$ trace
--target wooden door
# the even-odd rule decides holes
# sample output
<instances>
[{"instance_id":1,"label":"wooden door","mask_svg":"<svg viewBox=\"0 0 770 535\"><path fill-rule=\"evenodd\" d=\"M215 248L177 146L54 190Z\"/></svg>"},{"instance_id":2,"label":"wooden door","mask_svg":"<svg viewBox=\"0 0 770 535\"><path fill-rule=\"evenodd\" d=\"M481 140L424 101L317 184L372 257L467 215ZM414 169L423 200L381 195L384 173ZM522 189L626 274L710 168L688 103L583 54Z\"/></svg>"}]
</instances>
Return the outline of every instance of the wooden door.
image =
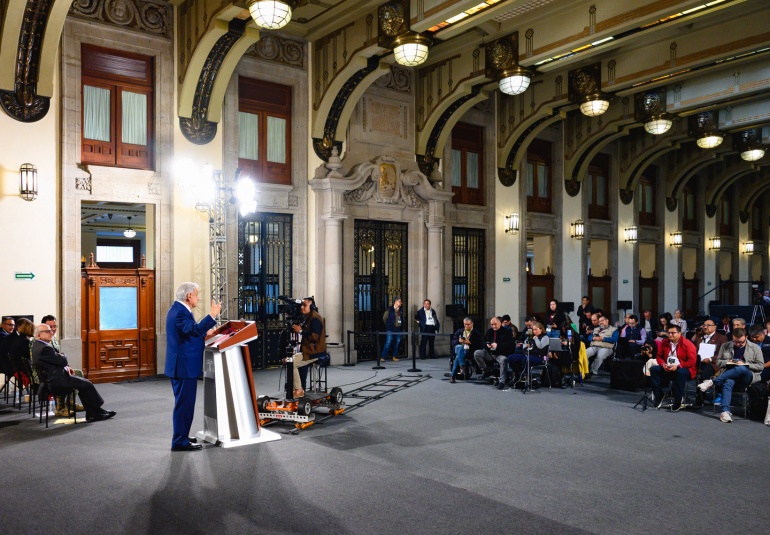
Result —
<instances>
[{"instance_id":1,"label":"wooden door","mask_svg":"<svg viewBox=\"0 0 770 535\"><path fill-rule=\"evenodd\" d=\"M81 270L81 332L84 375L93 382L112 382L156 374L155 306L154 270L144 268L136 269L101 269L97 267L88 267Z\"/></svg>"},{"instance_id":2,"label":"wooden door","mask_svg":"<svg viewBox=\"0 0 770 535\"><path fill-rule=\"evenodd\" d=\"M693 277L688 279L684 273L682 275L682 286L681 307L682 313L684 318L694 319L699 313L698 307L699 279L696 272Z\"/></svg>"},{"instance_id":3,"label":"wooden door","mask_svg":"<svg viewBox=\"0 0 770 535\"><path fill-rule=\"evenodd\" d=\"M549 311L549 303L554 297L554 276L549 270L546 274L540 275L535 275L527 272L527 315L534 314L544 321Z\"/></svg>"},{"instance_id":4,"label":"wooden door","mask_svg":"<svg viewBox=\"0 0 770 535\"><path fill-rule=\"evenodd\" d=\"M650 309L653 313L653 318L658 310L658 279L654 271L652 277L643 277L640 271L639 280L639 297L638 295L639 310Z\"/></svg>"},{"instance_id":5,"label":"wooden door","mask_svg":"<svg viewBox=\"0 0 770 535\"><path fill-rule=\"evenodd\" d=\"M588 278L588 294L594 307L602 310L609 317L613 310L611 306L611 289L612 277L607 273L600 276L596 276L589 273Z\"/></svg>"}]
</instances>

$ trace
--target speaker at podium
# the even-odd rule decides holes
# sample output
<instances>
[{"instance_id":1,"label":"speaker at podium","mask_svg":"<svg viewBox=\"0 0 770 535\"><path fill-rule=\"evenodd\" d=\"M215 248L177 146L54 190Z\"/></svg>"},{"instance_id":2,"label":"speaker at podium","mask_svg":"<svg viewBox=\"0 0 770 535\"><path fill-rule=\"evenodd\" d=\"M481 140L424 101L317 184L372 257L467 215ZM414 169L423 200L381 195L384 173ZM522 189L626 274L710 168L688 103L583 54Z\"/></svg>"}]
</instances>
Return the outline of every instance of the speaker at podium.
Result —
<instances>
[{"instance_id":1,"label":"speaker at podium","mask_svg":"<svg viewBox=\"0 0 770 535\"><path fill-rule=\"evenodd\" d=\"M195 435L199 439L226 448L277 440L281 438L279 434L260 427L256 394L253 379L249 352L246 344L259 336L255 322L241 321L229 321L222 325L206 338L203 360L204 396L204 429Z\"/></svg>"}]
</instances>

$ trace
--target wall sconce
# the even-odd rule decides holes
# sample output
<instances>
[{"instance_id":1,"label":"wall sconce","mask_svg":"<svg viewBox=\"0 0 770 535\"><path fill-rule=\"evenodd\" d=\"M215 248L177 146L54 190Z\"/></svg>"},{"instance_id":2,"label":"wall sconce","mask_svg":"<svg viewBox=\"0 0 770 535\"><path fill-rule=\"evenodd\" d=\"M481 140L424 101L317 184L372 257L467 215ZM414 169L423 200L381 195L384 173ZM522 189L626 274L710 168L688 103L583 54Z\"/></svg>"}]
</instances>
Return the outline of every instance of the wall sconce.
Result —
<instances>
[{"instance_id":1,"label":"wall sconce","mask_svg":"<svg viewBox=\"0 0 770 535\"><path fill-rule=\"evenodd\" d=\"M700 148L709 149L717 147L722 143L723 137L722 133L718 129L718 111L716 112L704 112L690 117L689 122L689 135L696 138L696 143Z\"/></svg>"},{"instance_id":2,"label":"wall sconce","mask_svg":"<svg viewBox=\"0 0 770 535\"><path fill-rule=\"evenodd\" d=\"M131 238L135 237L137 233L136 232L131 226L131 222L132 216L128 216L128 227L125 231L124 229L123 235L127 238Z\"/></svg>"},{"instance_id":3,"label":"wall sconce","mask_svg":"<svg viewBox=\"0 0 770 535\"><path fill-rule=\"evenodd\" d=\"M680 231L676 231L670 234L671 239L670 246L678 248L682 246L683 238L682 232Z\"/></svg>"},{"instance_id":4,"label":"wall sconce","mask_svg":"<svg viewBox=\"0 0 770 535\"><path fill-rule=\"evenodd\" d=\"M32 201L38 197L38 180L36 167L30 163L25 163L20 166L19 176L20 180L19 185L19 193L22 198L27 201Z\"/></svg>"},{"instance_id":5,"label":"wall sconce","mask_svg":"<svg viewBox=\"0 0 770 535\"><path fill-rule=\"evenodd\" d=\"M569 71L568 76L569 81L568 92L568 97L569 101L580 105L580 111L585 115L591 117L600 115L607 111L610 103L610 95L606 94L601 91L601 61L590 65Z\"/></svg>"},{"instance_id":6,"label":"wall sconce","mask_svg":"<svg viewBox=\"0 0 770 535\"><path fill-rule=\"evenodd\" d=\"M489 44L485 48L486 67L485 71L487 77L493 80L498 80L498 86L501 92L510 95L516 95L526 91L534 73L518 64L518 32L512 33Z\"/></svg>"},{"instance_id":7,"label":"wall sconce","mask_svg":"<svg viewBox=\"0 0 770 535\"><path fill-rule=\"evenodd\" d=\"M505 230L506 233L511 233L511 235L516 235L519 231L520 217L518 213L514 213L505 216L506 221Z\"/></svg>"},{"instance_id":8,"label":"wall sconce","mask_svg":"<svg viewBox=\"0 0 770 535\"><path fill-rule=\"evenodd\" d=\"M719 236L717 236L710 238L709 243L709 250L718 251L722 250L721 249L721 239Z\"/></svg>"},{"instance_id":9,"label":"wall sconce","mask_svg":"<svg viewBox=\"0 0 770 535\"><path fill-rule=\"evenodd\" d=\"M750 129L733 136L733 148L740 152L741 158L746 161L752 162L761 159L765 154L765 148L761 142L761 134L754 129Z\"/></svg>"},{"instance_id":10,"label":"wall sconce","mask_svg":"<svg viewBox=\"0 0 770 535\"><path fill-rule=\"evenodd\" d=\"M665 104L666 94L665 86L657 89L642 93L637 94L635 98L635 108L634 110L635 120L644 124L645 131L654 135L660 135L668 131L672 127L674 117L666 112Z\"/></svg>"},{"instance_id":11,"label":"wall sconce","mask_svg":"<svg viewBox=\"0 0 770 535\"><path fill-rule=\"evenodd\" d=\"M259 27L273 30L282 28L291 21L292 13L292 4L287 0L254 0L249 3L248 8L252 17Z\"/></svg>"},{"instance_id":12,"label":"wall sconce","mask_svg":"<svg viewBox=\"0 0 770 535\"><path fill-rule=\"evenodd\" d=\"M409 0L394 0L379 7L378 12L378 44L383 47L393 49L395 60L401 65L410 67L419 65L425 62L432 42L429 38L411 30L409 19L410 9Z\"/></svg>"},{"instance_id":13,"label":"wall sconce","mask_svg":"<svg viewBox=\"0 0 770 535\"><path fill-rule=\"evenodd\" d=\"M634 225L624 229L624 241L626 242L637 243L638 230L637 226Z\"/></svg>"},{"instance_id":14,"label":"wall sconce","mask_svg":"<svg viewBox=\"0 0 770 535\"><path fill-rule=\"evenodd\" d=\"M584 237L585 227L584 222L581 218L572 223L571 224L571 238L578 240L582 240Z\"/></svg>"},{"instance_id":15,"label":"wall sconce","mask_svg":"<svg viewBox=\"0 0 770 535\"><path fill-rule=\"evenodd\" d=\"M750 254L748 255L754 254L754 243L751 239L743 244L743 254Z\"/></svg>"}]
</instances>

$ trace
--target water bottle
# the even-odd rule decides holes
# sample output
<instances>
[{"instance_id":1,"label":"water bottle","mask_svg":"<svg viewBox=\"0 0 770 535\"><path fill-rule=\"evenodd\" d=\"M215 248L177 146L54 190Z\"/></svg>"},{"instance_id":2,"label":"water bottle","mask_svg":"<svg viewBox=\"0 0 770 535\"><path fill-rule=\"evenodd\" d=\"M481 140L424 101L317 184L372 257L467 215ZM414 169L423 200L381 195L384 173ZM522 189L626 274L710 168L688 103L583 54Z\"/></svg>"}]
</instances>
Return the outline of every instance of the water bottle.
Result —
<instances>
[{"instance_id":1,"label":"water bottle","mask_svg":"<svg viewBox=\"0 0 770 535\"><path fill-rule=\"evenodd\" d=\"M571 349L572 341L572 332L571 328L567 330L567 337L568 347L570 347Z\"/></svg>"}]
</instances>

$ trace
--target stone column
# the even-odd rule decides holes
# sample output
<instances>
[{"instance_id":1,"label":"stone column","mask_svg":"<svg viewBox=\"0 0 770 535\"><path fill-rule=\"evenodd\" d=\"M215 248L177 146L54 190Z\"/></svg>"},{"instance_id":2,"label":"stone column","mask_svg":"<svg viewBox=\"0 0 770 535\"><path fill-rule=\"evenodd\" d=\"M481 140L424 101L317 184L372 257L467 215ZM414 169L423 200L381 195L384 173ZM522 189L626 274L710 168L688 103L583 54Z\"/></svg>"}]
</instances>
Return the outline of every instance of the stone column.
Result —
<instances>
[{"instance_id":1,"label":"stone column","mask_svg":"<svg viewBox=\"0 0 770 535\"><path fill-rule=\"evenodd\" d=\"M443 302L445 291L444 285L443 268L444 261L442 248L443 240L443 224L433 223L426 224L428 232L427 249L427 297L432 301L432 307L436 309L440 321L444 321L444 309ZM447 332L445 328L441 330Z\"/></svg>"},{"instance_id":2,"label":"stone column","mask_svg":"<svg viewBox=\"0 0 770 535\"><path fill-rule=\"evenodd\" d=\"M336 216L323 216L324 226L324 240L325 246L323 295L324 299L322 314L325 319L326 334L328 335L327 343L344 343L342 331L343 323L343 304L342 300L343 288L342 229L343 218Z\"/></svg>"}]
</instances>

